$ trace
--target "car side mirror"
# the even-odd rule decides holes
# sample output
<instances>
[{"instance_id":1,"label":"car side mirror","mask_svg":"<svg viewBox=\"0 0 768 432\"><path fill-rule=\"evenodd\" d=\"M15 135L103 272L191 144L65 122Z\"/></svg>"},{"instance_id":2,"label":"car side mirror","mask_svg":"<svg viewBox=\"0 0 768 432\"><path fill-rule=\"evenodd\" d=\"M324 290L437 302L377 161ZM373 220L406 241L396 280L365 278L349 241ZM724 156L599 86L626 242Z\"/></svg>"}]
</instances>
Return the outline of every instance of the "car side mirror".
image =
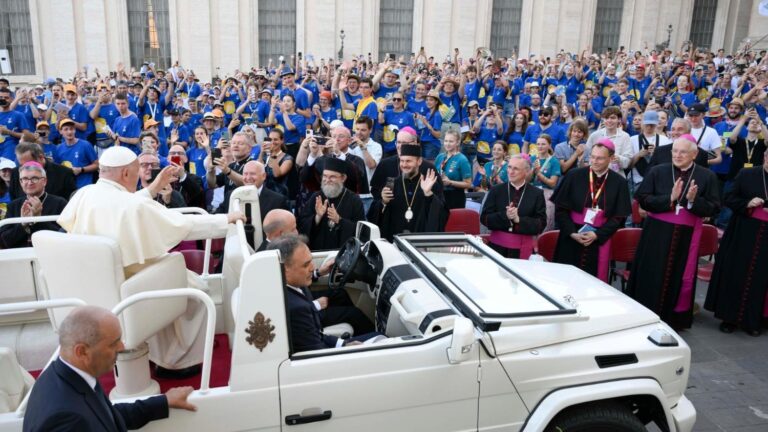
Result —
<instances>
[{"instance_id":1,"label":"car side mirror","mask_svg":"<svg viewBox=\"0 0 768 432\"><path fill-rule=\"evenodd\" d=\"M475 342L475 329L472 321L464 317L458 317L454 320L452 340L450 347L447 349L448 359L451 364L457 364L469 360L472 355L472 349Z\"/></svg>"}]
</instances>

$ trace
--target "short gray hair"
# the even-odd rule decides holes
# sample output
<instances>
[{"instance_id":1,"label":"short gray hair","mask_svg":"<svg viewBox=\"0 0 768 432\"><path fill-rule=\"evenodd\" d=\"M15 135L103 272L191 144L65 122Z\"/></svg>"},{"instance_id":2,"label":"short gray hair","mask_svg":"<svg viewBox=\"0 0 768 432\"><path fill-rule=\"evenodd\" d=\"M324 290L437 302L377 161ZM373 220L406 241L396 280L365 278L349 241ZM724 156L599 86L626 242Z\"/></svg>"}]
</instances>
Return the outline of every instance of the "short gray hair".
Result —
<instances>
[{"instance_id":1,"label":"short gray hair","mask_svg":"<svg viewBox=\"0 0 768 432\"><path fill-rule=\"evenodd\" d=\"M73 309L60 325L58 330L59 336L59 343L62 350L68 350L81 343L91 346L96 345L100 340L102 336L100 329L105 317L111 314L108 310L94 306L82 306Z\"/></svg>"},{"instance_id":2,"label":"short gray hair","mask_svg":"<svg viewBox=\"0 0 768 432\"><path fill-rule=\"evenodd\" d=\"M511 156L509 160L510 162L514 159L519 159L524 161L526 165L526 169L529 170L533 167L532 166L529 158L524 157L522 154L515 154Z\"/></svg>"},{"instance_id":3,"label":"short gray hair","mask_svg":"<svg viewBox=\"0 0 768 432\"><path fill-rule=\"evenodd\" d=\"M297 234L285 234L274 241L269 243L268 250L279 250L281 258L284 264L290 264L293 258L295 251L303 245L308 246L308 240L305 236Z\"/></svg>"},{"instance_id":4,"label":"short gray hair","mask_svg":"<svg viewBox=\"0 0 768 432\"><path fill-rule=\"evenodd\" d=\"M690 133L692 126L689 120L684 118L675 118L672 123L673 128L676 123L682 125L686 130L685 134L686 133Z\"/></svg>"}]
</instances>

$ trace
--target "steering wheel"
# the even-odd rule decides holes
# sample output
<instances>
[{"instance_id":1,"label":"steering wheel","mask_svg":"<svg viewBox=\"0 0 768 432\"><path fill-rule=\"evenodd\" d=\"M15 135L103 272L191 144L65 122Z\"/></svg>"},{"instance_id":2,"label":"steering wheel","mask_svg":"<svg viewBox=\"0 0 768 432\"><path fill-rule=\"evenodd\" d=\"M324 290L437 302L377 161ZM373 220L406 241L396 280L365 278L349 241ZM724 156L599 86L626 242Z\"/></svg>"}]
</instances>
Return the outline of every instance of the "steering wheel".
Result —
<instances>
[{"instance_id":1,"label":"steering wheel","mask_svg":"<svg viewBox=\"0 0 768 432\"><path fill-rule=\"evenodd\" d=\"M358 238L354 237L350 237L339 250L336 256L335 261L329 275L329 288L332 290L338 290L343 289L361 256L362 244ZM340 281L336 282L338 272L341 274Z\"/></svg>"}]
</instances>

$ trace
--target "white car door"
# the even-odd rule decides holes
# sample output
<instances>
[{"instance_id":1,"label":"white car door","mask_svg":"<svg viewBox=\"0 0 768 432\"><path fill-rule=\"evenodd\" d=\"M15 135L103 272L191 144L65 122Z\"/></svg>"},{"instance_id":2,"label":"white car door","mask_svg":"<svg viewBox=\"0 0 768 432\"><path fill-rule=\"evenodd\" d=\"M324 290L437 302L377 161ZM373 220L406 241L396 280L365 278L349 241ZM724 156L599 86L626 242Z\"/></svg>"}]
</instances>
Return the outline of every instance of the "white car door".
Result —
<instances>
[{"instance_id":1,"label":"white car door","mask_svg":"<svg viewBox=\"0 0 768 432\"><path fill-rule=\"evenodd\" d=\"M452 341L449 333L429 340L390 345L352 352L353 347L322 351L307 358L299 354L281 364L279 371L281 406L281 417L284 431L329 431L398 432L415 431L465 431L477 429L479 344L475 343L472 348L471 360L456 364L449 363L446 351Z\"/></svg>"}]
</instances>

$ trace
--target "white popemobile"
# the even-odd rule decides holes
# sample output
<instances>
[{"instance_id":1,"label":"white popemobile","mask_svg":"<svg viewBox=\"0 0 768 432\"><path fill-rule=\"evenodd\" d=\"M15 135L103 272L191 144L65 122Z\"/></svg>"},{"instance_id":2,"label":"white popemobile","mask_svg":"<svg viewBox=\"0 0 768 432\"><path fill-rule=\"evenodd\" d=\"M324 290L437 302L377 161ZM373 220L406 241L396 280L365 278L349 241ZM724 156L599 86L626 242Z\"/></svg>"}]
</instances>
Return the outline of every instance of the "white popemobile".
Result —
<instances>
[{"instance_id":1,"label":"white popemobile","mask_svg":"<svg viewBox=\"0 0 768 432\"><path fill-rule=\"evenodd\" d=\"M184 260L175 252L124 281L118 247L108 239L49 232L35 233L32 248L1 252L0 322L7 326L38 319L48 310L55 329L69 306L84 303L107 306L120 315L128 351L119 357L113 401L132 399L158 393L157 383L149 379L145 340L181 313L187 295L204 302L209 312L201 387L189 397L198 412L172 410L170 418L150 423L143 429L151 431L573 431L643 431L652 422L662 431L691 431L697 414L684 394L690 369L690 348L659 317L612 287L574 267L544 262L504 259L473 236L446 233L401 235L392 243L380 238L377 226L360 222L357 237L350 239L339 252L314 253L316 264L336 256L331 276L319 280L315 288L345 289L387 338L361 345L307 352L291 352L279 252L252 253L241 221L226 238L223 274L203 274L209 292L186 289ZM11 352L0 350L0 396L5 395L5 407L0 402L0 431L21 431L30 380ZM229 384L221 387L209 387L213 333L229 332L232 354ZM258 198L252 186L235 190L230 207L258 215ZM261 239L260 221L254 221L256 245ZM344 324L327 332L350 331Z\"/></svg>"}]
</instances>

